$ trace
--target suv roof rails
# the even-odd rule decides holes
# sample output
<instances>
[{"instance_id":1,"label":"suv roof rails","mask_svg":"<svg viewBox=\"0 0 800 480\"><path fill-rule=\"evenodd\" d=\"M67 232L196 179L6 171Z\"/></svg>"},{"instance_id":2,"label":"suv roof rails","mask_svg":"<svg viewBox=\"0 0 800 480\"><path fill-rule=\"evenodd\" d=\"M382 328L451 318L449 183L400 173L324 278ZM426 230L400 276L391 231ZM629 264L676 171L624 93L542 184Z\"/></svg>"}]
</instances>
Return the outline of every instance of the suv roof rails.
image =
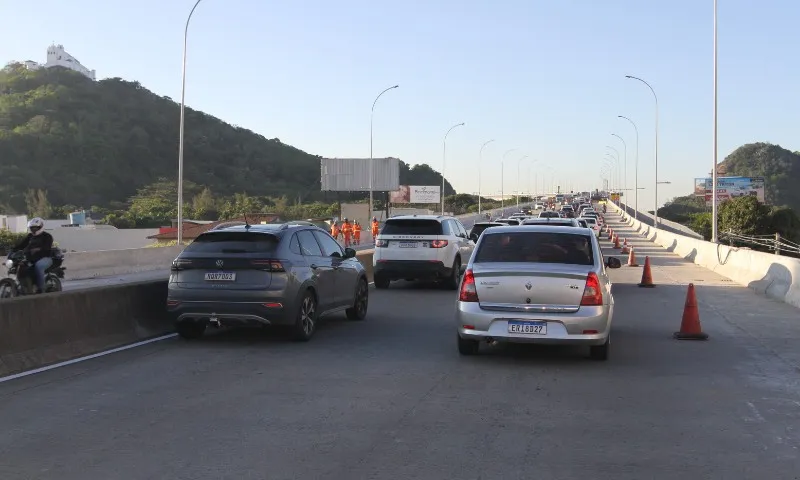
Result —
<instances>
[{"instance_id":1,"label":"suv roof rails","mask_svg":"<svg viewBox=\"0 0 800 480\"><path fill-rule=\"evenodd\" d=\"M309 226L318 227L312 222L301 220L297 220L295 221L289 221L284 223L280 226L279 230L285 230L293 226Z\"/></svg>"},{"instance_id":2,"label":"suv roof rails","mask_svg":"<svg viewBox=\"0 0 800 480\"><path fill-rule=\"evenodd\" d=\"M247 225L247 223L242 221L232 221L228 222L224 222L217 225L211 228L209 231L214 231L219 230L230 227L235 226Z\"/></svg>"}]
</instances>

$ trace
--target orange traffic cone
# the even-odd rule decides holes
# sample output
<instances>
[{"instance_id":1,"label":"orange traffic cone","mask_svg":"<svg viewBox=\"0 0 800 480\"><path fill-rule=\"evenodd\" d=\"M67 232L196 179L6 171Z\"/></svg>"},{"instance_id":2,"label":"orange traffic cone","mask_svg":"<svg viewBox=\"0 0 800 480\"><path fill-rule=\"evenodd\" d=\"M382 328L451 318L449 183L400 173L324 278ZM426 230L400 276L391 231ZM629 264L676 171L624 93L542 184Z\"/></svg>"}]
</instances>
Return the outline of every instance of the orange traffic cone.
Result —
<instances>
[{"instance_id":1,"label":"orange traffic cone","mask_svg":"<svg viewBox=\"0 0 800 480\"><path fill-rule=\"evenodd\" d=\"M653 283L651 269L649 258L649 256L645 256L645 262L642 276L641 281L638 285L639 287L648 288L654 288L656 285Z\"/></svg>"},{"instance_id":2,"label":"orange traffic cone","mask_svg":"<svg viewBox=\"0 0 800 480\"><path fill-rule=\"evenodd\" d=\"M628 245L627 238L624 238L623 241L623 245L627 247Z\"/></svg>"},{"instance_id":3,"label":"orange traffic cone","mask_svg":"<svg viewBox=\"0 0 800 480\"><path fill-rule=\"evenodd\" d=\"M613 248L616 249L620 249L619 237L616 234L614 237L614 244Z\"/></svg>"},{"instance_id":4,"label":"orange traffic cone","mask_svg":"<svg viewBox=\"0 0 800 480\"><path fill-rule=\"evenodd\" d=\"M623 254L628 254L630 251L629 246L625 243L623 243L622 246L620 253Z\"/></svg>"},{"instance_id":5,"label":"orange traffic cone","mask_svg":"<svg viewBox=\"0 0 800 480\"><path fill-rule=\"evenodd\" d=\"M680 329L680 331L674 333L673 338L680 340L707 340L710 336L703 332L701 327L697 302L694 285L690 283L688 289Z\"/></svg>"},{"instance_id":6,"label":"orange traffic cone","mask_svg":"<svg viewBox=\"0 0 800 480\"><path fill-rule=\"evenodd\" d=\"M636 256L635 258L634 248L630 248L630 250L627 267L628 266L632 267L636 267L640 266L636 263Z\"/></svg>"}]
</instances>

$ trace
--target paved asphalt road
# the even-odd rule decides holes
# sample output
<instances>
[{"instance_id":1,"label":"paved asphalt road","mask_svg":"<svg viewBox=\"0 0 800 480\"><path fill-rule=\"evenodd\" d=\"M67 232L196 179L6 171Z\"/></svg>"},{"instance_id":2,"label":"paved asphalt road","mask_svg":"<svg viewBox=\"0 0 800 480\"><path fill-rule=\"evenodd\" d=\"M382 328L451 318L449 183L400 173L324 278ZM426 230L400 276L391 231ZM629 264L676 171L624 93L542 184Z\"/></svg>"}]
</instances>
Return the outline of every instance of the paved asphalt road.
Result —
<instances>
[{"instance_id":1,"label":"paved asphalt road","mask_svg":"<svg viewBox=\"0 0 800 480\"><path fill-rule=\"evenodd\" d=\"M308 344L295 344L274 333L222 332L192 343L173 339L0 384L0 479L192 479L432 479L608 479L796 479L800 473L800 353L797 309L757 296L711 272L681 260L619 227L641 254L651 256L657 289L636 288L642 268L628 267L612 271L617 306L612 357L606 364L588 360L583 349L487 348L476 358L459 357L455 348L454 292L405 284L372 293L368 320L359 323L331 317ZM701 317L710 342L677 342L670 337L679 325L688 281L698 285Z\"/></svg>"},{"instance_id":2,"label":"paved asphalt road","mask_svg":"<svg viewBox=\"0 0 800 480\"><path fill-rule=\"evenodd\" d=\"M141 281L149 281L169 278L168 264L165 269L148 271L136 273L97 277L86 279L67 280L63 282L63 290L67 291L91 288L95 288L109 285L131 283ZM459 216L466 229L470 229L479 217L478 215ZM356 247L358 251L371 249L370 237L368 234L364 240L366 244ZM516 206L504 209L505 215L509 215L517 210ZM500 211L492 211L495 215Z\"/></svg>"}]
</instances>

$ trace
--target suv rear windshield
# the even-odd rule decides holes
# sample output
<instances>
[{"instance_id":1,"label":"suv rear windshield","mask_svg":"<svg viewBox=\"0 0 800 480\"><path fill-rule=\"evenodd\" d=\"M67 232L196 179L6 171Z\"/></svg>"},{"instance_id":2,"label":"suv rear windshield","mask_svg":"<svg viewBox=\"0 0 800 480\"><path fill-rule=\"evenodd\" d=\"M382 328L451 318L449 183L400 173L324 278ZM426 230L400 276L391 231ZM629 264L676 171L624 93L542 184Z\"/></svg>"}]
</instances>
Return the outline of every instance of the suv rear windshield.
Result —
<instances>
[{"instance_id":1,"label":"suv rear windshield","mask_svg":"<svg viewBox=\"0 0 800 480\"><path fill-rule=\"evenodd\" d=\"M196 253L234 254L245 253L271 253L275 251L280 241L277 237L271 234L252 232L209 232L200 235L190 244L184 250L185 252Z\"/></svg>"},{"instance_id":2,"label":"suv rear windshield","mask_svg":"<svg viewBox=\"0 0 800 480\"><path fill-rule=\"evenodd\" d=\"M591 237L578 234L539 232L523 232L491 233L487 232L482 240L481 245L475 256L474 263L512 262L535 263L552 263L578 265L594 265L594 260Z\"/></svg>"},{"instance_id":3,"label":"suv rear windshield","mask_svg":"<svg viewBox=\"0 0 800 480\"><path fill-rule=\"evenodd\" d=\"M439 221L423 219L388 219L380 233L383 235L443 235L442 225Z\"/></svg>"}]
</instances>

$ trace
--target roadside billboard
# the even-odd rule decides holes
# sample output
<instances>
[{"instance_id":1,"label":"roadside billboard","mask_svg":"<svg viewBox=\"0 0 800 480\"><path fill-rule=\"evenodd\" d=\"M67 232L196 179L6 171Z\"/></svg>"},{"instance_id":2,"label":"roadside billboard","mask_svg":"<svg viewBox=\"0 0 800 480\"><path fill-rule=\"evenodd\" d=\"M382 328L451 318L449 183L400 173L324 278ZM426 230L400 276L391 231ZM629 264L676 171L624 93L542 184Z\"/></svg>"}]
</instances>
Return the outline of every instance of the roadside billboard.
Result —
<instances>
[{"instance_id":1,"label":"roadside billboard","mask_svg":"<svg viewBox=\"0 0 800 480\"><path fill-rule=\"evenodd\" d=\"M735 198L751 195L756 197L760 202L765 203L765 177L717 176L717 197L718 203ZM703 179L703 194L707 206L711 206L713 198L712 177ZM699 193L699 179L695 179L695 195Z\"/></svg>"},{"instance_id":2,"label":"roadside billboard","mask_svg":"<svg viewBox=\"0 0 800 480\"><path fill-rule=\"evenodd\" d=\"M440 186L416 186L400 185L399 189L390 193L390 202L396 204L437 204L441 202Z\"/></svg>"},{"instance_id":3,"label":"roadside billboard","mask_svg":"<svg viewBox=\"0 0 800 480\"><path fill-rule=\"evenodd\" d=\"M694 183L694 196L700 196L704 197L706 193L706 181L711 179L703 178L695 178Z\"/></svg>"},{"instance_id":4,"label":"roadside billboard","mask_svg":"<svg viewBox=\"0 0 800 480\"><path fill-rule=\"evenodd\" d=\"M320 178L321 191L338 191L343 192L370 191L369 171L370 159L356 158L320 158L321 173ZM393 191L399 188L399 158L376 158L372 160L373 174L372 191Z\"/></svg>"}]
</instances>

